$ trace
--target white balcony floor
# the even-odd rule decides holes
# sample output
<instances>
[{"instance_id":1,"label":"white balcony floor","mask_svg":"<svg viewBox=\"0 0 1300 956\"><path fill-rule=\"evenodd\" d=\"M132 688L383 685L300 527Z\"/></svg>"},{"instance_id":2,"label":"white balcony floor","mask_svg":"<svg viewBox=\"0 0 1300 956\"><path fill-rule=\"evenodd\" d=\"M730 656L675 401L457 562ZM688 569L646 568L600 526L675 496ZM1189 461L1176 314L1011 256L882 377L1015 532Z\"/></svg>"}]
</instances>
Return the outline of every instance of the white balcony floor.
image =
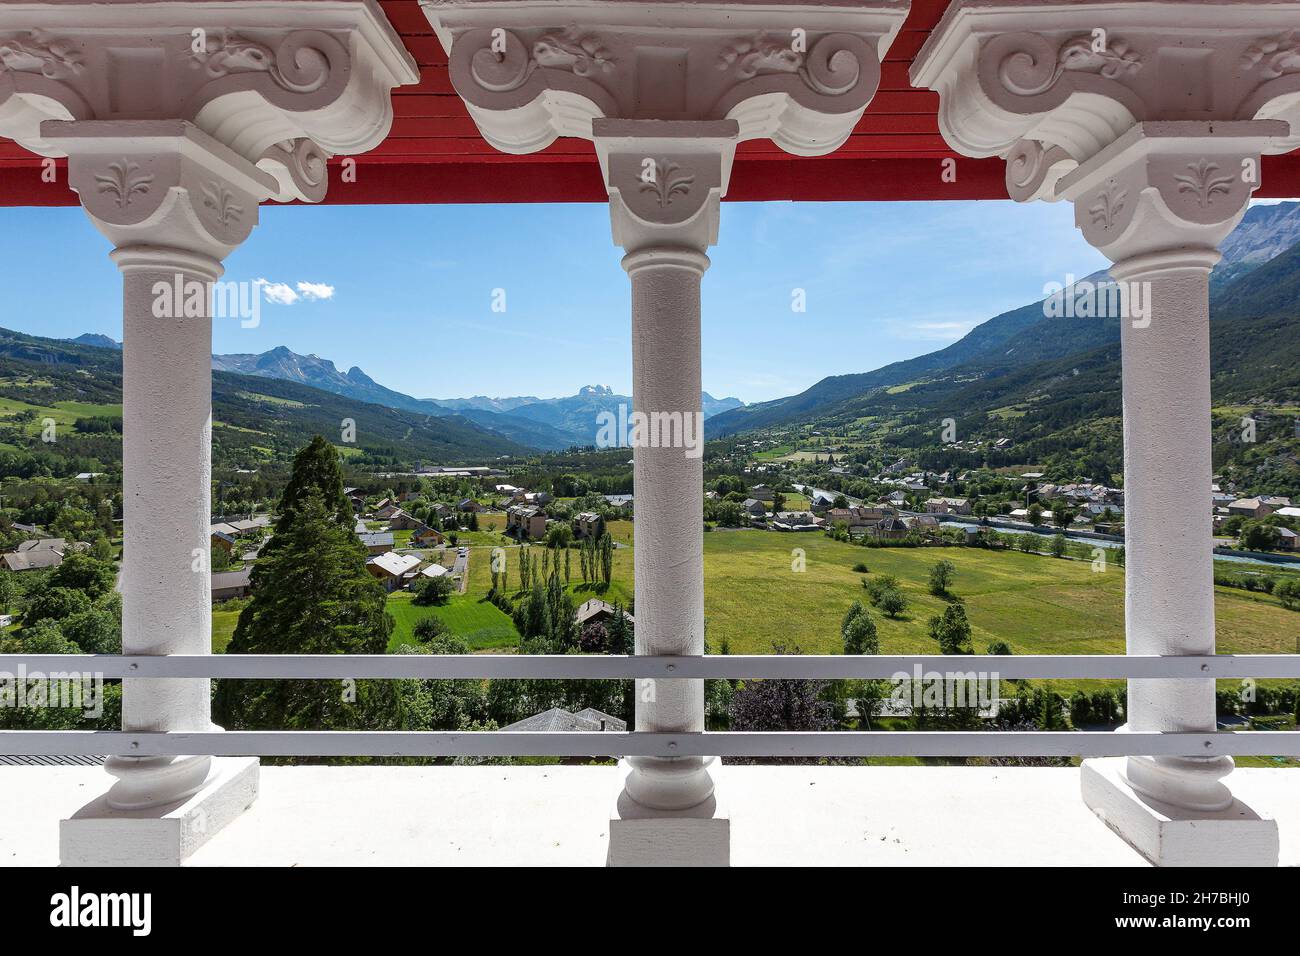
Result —
<instances>
[{"instance_id":1,"label":"white balcony floor","mask_svg":"<svg viewBox=\"0 0 1300 956\"><path fill-rule=\"evenodd\" d=\"M262 767L261 795L252 808L197 852L188 865L604 865L610 807L621 780L617 767ZM733 825L733 865L971 865L1144 866L1145 861L1093 816L1080 799L1077 769L898 767L727 767L720 778ZM102 790L109 779L100 769L81 767L0 767L0 864L56 865L58 822ZM1279 820L1282 865L1300 865L1300 771L1247 769L1233 773L1234 792L1257 810Z\"/></svg>"}]
</instances>

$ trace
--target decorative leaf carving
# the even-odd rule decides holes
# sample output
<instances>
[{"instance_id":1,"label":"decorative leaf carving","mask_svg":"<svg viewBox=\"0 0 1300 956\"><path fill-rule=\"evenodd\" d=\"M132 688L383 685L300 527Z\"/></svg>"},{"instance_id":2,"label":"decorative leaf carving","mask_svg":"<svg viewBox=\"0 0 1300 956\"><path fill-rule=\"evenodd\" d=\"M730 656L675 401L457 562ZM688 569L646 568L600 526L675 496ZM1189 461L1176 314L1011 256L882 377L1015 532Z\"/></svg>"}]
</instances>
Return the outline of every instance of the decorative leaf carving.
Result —
<instances>
[{"instance_id":1,"label":"decorative leaf carving","mask_svg":"<svg viewBox=\"0 0 1300 956\"><path fill-rule=\"evenodd\" d=\"M1300 39L1296 38L1294 32L1257 40L1242 53L1241 64L1242 69L1249 71L1259 67L1261 77L1266 80L1275 79L1287 73L1300 70Z\"/></svg>"},{"instance_id":2,"label":"decorative leaf carving","mask_svg":"<svg viewBox=\"0 0 1300 956\"><path fill-rule=\"evenodd\" d=\"M1200 208L1208 208L1213 202L1216 196L1230 194L1235 177L1231 175L1214 176L1220 166L1203 158L1198 161L1187 165L1190 174L1174 176L1180 193L1193 193Z\"/></svg>"},{"instance_id":3,"label":"decorative leaf carving","mask_svg":"<svg viewBox=\"0 0 1300 956\"><path fill-rule=\"evenodd\" d=\"M1117 189L1116 184L1112 181L1100 192L1095 203L1089 207L1088 212L1093 225L1099 225L1108 230L1112 228L1117 217L1124 209L1127 198L1127 191Z\"/></svg>"},{"instance_id":4,"label":"decorative leaf carving","mask_svg":"<svg viewBox=\"0 0 1300 956\"><path fill-rule=\"evenodd\" d=\"M34 30L24 35L0 41L0 71L38 73L50 79L65 79L82 71L84 64L72 41L54 39L42 30Z\"/></svg>"},{"instance_id":5,"label":"decorative leaf carving","mask_svg":"<svg viewBox=\"0 0 1300 956\"><path fill-rule=\"evenodd\" d=\"M676 163L668 159L659 159L654 162L654 176L652 180L641 182L640 191L654 191L660 207L664 208L671 205L675 196L689 194L690 188L694 181L694 176L686 172Z\"/></svg>"},{"instance_id":6,"label":"decorative leaf carving","mask_svg":"<svg viewBox=\"0 0 1300 956\"><path fill-rule=\"evenodd\" d=\"M532 52L534 61L541 67L567 69L581 77L612 72L616 65L607 48L603 46L594 34L581 34L572 29L544 34L533 45Z\"/></svg>"},{"instance_id":7,"label":"decorative leaf carving","mask_svg":"<svg viewBox=\"0 0 1300 956\"><path fill-rule=\"evenodd\" d=\"M234 202L234 194L223 184L215 180L210 183L203 185L204 201L204 206L214 212L221 225L228 225L242 217L244 211L242 206Z\"/></svg>"},{"instance_id":8,"label":"decorative leaf carving","mask_svg":"<svg viewBox=\"0 0 1300 956\"><path fill-rule=\"evenodd\" d=\"M790 44L757 34L752 37L734 41L719 51L717 67L722 71L734 69L738 78L749 79L761 73L796 73L803 67L804 55L792 49Z\"/></svg>"},{"instance_id":9,"label":"decorative leaf carving","mask_svg":"<svg viewBox=\"0 0 1300 956\"><path fill-rule=\"evenodd\" d=\"M154 179L152 174L141 173L139 165L132 161L124 159L118 162L110 163L107 172L95 175L99 193L110 193L114 195L117 208L121 209L129 206L136 194L147 194Z\"/></svg>"},{"instance_id":10,"label":"decorative leaf carving","mask_svg":"<svg viewBox=\"0 0 1300 956\"><path fill-rule=\"evenodd\" d=\"M1107 79L1118 80L1126 74L1137 73L1142 67L1142 58L1124 40L1110 39L1101 50L1097 50L1091 35L1079 35L1064 42L1056 51L1053 63L1051 52L1051 41L1039 34L1026 34L1020 45L1003 56L998 68L999 79L1006 89L1018 95L1029 96L1041 94L1053 87L1066 72L1095 73Z\"/></svg>"},{"instance_id":11,"label":"decorative leaf carving","mask_svg":"<svg viewBox=\"0 0 1300 956\"><path fill-rule=\"evenodd\" d=\"M324 86L330 75L331 61L328 52L312 46L311 35L301 31L286 38L275 51L266 45L227 30L218 38L209 38L203 50L191 51L192 66L202 66L210 77L217 78L239 73L266 72L278 86L295 93L310 93Z\"/></svg>"}]
</instances>

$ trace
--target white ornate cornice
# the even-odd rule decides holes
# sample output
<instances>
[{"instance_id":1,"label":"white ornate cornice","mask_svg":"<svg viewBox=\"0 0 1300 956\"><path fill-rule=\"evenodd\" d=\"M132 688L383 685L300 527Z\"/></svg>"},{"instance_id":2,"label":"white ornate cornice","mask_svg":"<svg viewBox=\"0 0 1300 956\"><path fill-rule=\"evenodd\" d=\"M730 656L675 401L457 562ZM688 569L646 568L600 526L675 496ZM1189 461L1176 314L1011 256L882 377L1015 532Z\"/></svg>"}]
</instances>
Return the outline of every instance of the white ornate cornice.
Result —
<instances>
[{"instance_id":1,"label":"white ornate cornice","mask_svg":"<svg viewBox=\"0 0 1300 956\"><path fill-rule=\"evenodd\" d=\"M259 202L274 195L279 187L276 178L188 122L183 120L85 121L47 121L41 130L47 141L69 154L69 183L92 221L116 247L145 246L186 250L219 261L245 240L258 220Z\"/></svg>"},{"instance_id":2,"label":"white ornate cornice","mask_svg":"<svg viewBox=\"0 0 1300 956\"><path fill-rule=\"evenodd\" d=\"M41 155L63 156L64 148L41 134L43 120L113 121L186 120L250 162L259 163L279 180L275 198L321 199L324 179L319 164L331 154L364 152L380 143L392 123L391 89L419 81L418 68L373 0L259 0L255 3L213 3L200 0L0 3L0 133Z\"/></svg>"},{"instance_id":3,"label":"white ornate cornice","mask_svg":"<svg viewBox=\"0 0 1300 956\"><path fill-rule=\"evenodd\" d=\"M525 153L544 148L561 135L592 139L594 119L697 121L735 120L740 140L770 138L788 152L803 155L827 154L845 141L878 88L881 59L908 13L908 0L829 4L782 4L715 2L644 3L615 0L558 0L541 4L506 0L428 0L424 8L449 57L451 79L486 139L502 152Z\"/></svg>"},{"instance_id":4,"label":"white ornate cornice","mask_svg":"<svg viewBox=\"0 0 1300 956\"><path fill-rule=\"evenodd\" d=\"M916 58L911 71L913 85L938 91L941 101L938 124L948 143L967 156L1006 156L1008 190L1015 199L1056 198L1055 183L1076 166L1100 153L1140 123L1178 121L1206 123L1277 119L1292 125L1274 127L1254 148L1256 152L1283 153L1300 146L1300 1L1262 0L1180 3L1151 0L1121 4L1099 0L955 0Z\"/></svg>"}]
</instances>

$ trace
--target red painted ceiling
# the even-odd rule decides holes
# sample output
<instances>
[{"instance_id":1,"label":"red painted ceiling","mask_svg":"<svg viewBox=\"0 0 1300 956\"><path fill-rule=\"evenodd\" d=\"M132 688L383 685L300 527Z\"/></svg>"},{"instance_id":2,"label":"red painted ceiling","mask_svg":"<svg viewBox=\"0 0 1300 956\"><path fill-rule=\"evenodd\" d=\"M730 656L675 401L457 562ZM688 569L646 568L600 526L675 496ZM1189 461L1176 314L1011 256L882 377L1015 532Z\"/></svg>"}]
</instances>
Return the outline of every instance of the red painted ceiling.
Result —
<instances>
[{"instance_id":1,"label":"red painted ceiling","mask_svg":"<svg viewBox=\"0 0 1300 956\"><path fill-rule=\"evenodd\" d=\"M606 198L591 143L565 138L540 152L524 156L502 155L483 141L450 83L446 56L416 0L379 0L382 7L421 68L421 83L393 91L395 119L390 136L373 151L357 157L356 183L342 183L334 175L326 203L412 203L602 201ZM909 87L908 67L947 6L949 0L912 0L910 16L885 57L880 88L849 141L830 157L793 157L764 139L739 146L728 200L925 200L1006 198L1002 160L971 160L954 153L947 147L937 127L938 94ZM0 140L0 205L60 205L75 202L70 193L41 182L40 160L8 140ZM1300 196L1300 152L1265 159L1260 196ZM943 182L940 161L949 156L957 161L956 182Z\"/></svg>"}]
</instances>

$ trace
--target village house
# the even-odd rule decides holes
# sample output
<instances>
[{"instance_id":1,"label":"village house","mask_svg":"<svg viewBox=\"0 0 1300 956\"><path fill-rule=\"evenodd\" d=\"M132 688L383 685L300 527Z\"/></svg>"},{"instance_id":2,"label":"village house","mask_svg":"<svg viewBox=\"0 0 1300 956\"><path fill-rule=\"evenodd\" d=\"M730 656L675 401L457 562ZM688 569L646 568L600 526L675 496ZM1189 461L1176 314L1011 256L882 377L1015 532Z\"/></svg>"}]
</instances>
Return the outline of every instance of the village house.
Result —
<instances>
[{"instance_id":1,"label":"village house","mask_svg":"<svg viewBox=\"0 0 1300 956\"><path fill-rule=\"evenodd\" d=\"M507 509L507 522L506 533L515 535L520 538L540 538L545 536L546 517L537 507L525 505L515 505Z\"/></svg>"},{"instance_id":2,"label":"village house","mask_svg":"<svg viewBox=\"0 0 1300 956\"><path fill-rule=\"evenodd\" d=\"M463 512L480 512L484 509L477 501L471 498L462 498L457 505L457 510Z\"/></svg>"},{"instance_id":3,"label":"village house","mask_svg":"<svg viewBox=\"0 0 1300 956\"><path fill-rule=\"evenodd\" d=\"M926 533L937 533L940 529L938 518L931 514L918 514L903 519L910 531L917 534Z\"/></svg>"},{"instance_id":4,"label":"village house","mask_svg":"<svg viewBox=\"0 0 1300 956\"><path fill-rule=\"evenodd\" d=\"M930 514L946 514L969 515L973 512L969 500L964 498L934 497L929 499L925 503L925 511Z\"/></svg>"},{"instance_id":5,"label":"village house","mask_svg":"<svg viewBox=\"0 0 1300 956\"><path fill-rule=\"evenodd\" d=\"M581 605L575 613L575 621L580 629L590 623L597 623L606 624L615 616L616 610L612 604L599 599L590 599ZM634 623L634 616L625 611L624 616L629 623Z\"/></svg>"},{"instance_id":6,"label":"village house","mask_svg":"<svg viewBox=\"0 0 1300 956\"><path fill-rule=\"evenodd\" d=\"M390 503L378 509L374 512L374 516L378 519L387 521L391 519L396 515L405 513L398 505Z\"/></svg>"},{"instance_id":7,"label":"village house","mask_svg":"<svg viewBox=\"0 0 1300 956\"><path fill-rule=\"evenodd\" d=\"M420 563L420 559L412 555L402 555L389 551L367 559L366 565L367 570L384 584L386 590L391 592L400 588L406 575L414 570Z\"/></svg>"},{"instance_id":8,"label":"village house","mask_svg":"<svg viewBox=\"0 0 1300 956\"><path fill-rule=\"evenodd\" d=\"M770 526L775 530L785 532L796 531L814 531L824 527L825 523L822 519L815 516L810 512L801 512L783 511L776 514Z\"/></svg>"},{"instance_id":9,"label":"village house","mask_svg":"<svg viewBox=\"0 0 1300 956\"><path fill-rule=\"evenodd\" d=\"M752 517L759 518L765 517L767 512L766 507L762 501L754 498L747 498L741 505L743 511Z\"/></svg>"},{"instance_id":10,"label":"village house","mask_svg":"<svg viewBox=\"0 0 1300 956\"><path fill-rule=\"evenodd\" d=\"M42 571L46 568L59 567L64 561L64 555L72 551L83 551L90 550L90 546L84 541L75 541L70 544L66 538L56 537L42 537L24 541L6 555L0 555L0 565L11 571Z\"/></svg>"},{"instance_id":11,"label":"village house","mask_svg":"<svg viewBox=\"0 0 1300 956\"><path fill-rule=\"evenodd\" d=\"M1228 511L1230 515L1256 519L1265 517L1273 513L1276 509L1268 504L1264 498L1258 497L1238 499L1228 505Z\"/></svg>"},{"instance_id":12,"label":"village house","mask_svg":"<svg viewBox=\"0 0 1300 956\"><path fill-rule=\"evenodd\" d=\"M573 535L578 538L597 537L603 531L603 520L597 512L581 512L573 518Z\"/></svg>"},{"instance_id":13,"label":"village house","mask_svg":"<svg viewBox=\"0 0 1300 956\"><path fill-rule=\"evenodd\" d=\"M422 525L413 532L411 539L412 544L418 547L429 547L440 546L444 544L446 539L442 533L427 526Z\"/></svg>"},{"instance_id":14,"label":"village house","mask_svg":"<svg viewBox=\"0 0 1300 956\"><path fill-rule=\"evenodd\" d=\"M394 543L394 536L392 532L365 532L357 536L371 555L380 555L392 550Z\"/></svg>"},{"instance_id":15,"label":"village house","mask_svg":"<svg viewBox=\"0 0 1300 956\"><path fill-rule=\"evenodd\" d=\"M437 563L432 563L420 569L418 575L431 579L445 576L451 573L449 569Z\"/></svg>"},{"instance_id":16,"label":"village house","mask_svg":"<svg viewBox=\"0 0 1300 956\"><path fill-rule=\"evenodd\" d=\"M825 492L817 491L810 496L810 508L817 513L824 512L833 507L835 497Z\"/></svg>"},{"instance_id":17,"label":"village house","mask_svg":"<svg viewBox=\"0 0 1300 956\"><path fill-rule=\"evenodd\" d=\"M392 530L415 530L423 526L424 523L410 514L403 510L399 510L398 512L388 519L388 527Z\"/></svg>"},{"instance_id":18,"label":"village house","mask_svg":"<svg viewBox=\"0 0 1300 956\"><path fill-rule=\"evenodd\" d=\"M774 491L769 487L763 484L759 484L750 489L750 497L766 503L774 500Z\"/></svg>"},{"instance_id":19,"label":"village house","mask_svg":"<svg viewBox=\"0 0 1300 956\"><path fill-rule=\"evenodd\" d=\"M907 537L910 531L906 523L900 517L894 516L881 519L869 528L869 533L878 538L888 540L899 540Z\"/></svg>"},{"instance_id":20,"label":"village house","mask_svg":"<svg viewBox=\"0 0 1300 956\"><path fill-rule=\"evenodd\" d=\"M895 515L897 511L891 507L874 505L852 505L842 508L832 508L825 511L822 516L825 525L830 526L842 524L851 532L868 528L883 518Z\"/></svg>"},{"instance_id":21,"label":"village house","mask_svg":"<svg viewBox=\"0 0 1300 956\"><path fill-rule=\"evenodd\" d=\"M211 547L219 548L228 554L232 553L236 542L233 536L223 531L213 530L210 536L210 541Z\"/></svg>"},{"instance_id":22,"label":"village house","mask_svg":"<svg viewBox=\"0 0 1300 956\"><path fill-rule=\"evenodd\" d=\"M211 598L213 602L217 602L245 597L249 595L251 569L242 569L234 571L213 572L211 576Z\"/></svg>"},{"instance_id":23,"label":"village house","mask_svg":"<svg viewBox=\"0 0 1300 956\"><path fill-rule=\"evenodd\" d=\"M37 549L39 550L19 551L11 552L0 556L0 562L7 570L16 572L21 571L42 570L57 567L63 562L63 551L51 549Z\"/></svg>"}]
</instances>

